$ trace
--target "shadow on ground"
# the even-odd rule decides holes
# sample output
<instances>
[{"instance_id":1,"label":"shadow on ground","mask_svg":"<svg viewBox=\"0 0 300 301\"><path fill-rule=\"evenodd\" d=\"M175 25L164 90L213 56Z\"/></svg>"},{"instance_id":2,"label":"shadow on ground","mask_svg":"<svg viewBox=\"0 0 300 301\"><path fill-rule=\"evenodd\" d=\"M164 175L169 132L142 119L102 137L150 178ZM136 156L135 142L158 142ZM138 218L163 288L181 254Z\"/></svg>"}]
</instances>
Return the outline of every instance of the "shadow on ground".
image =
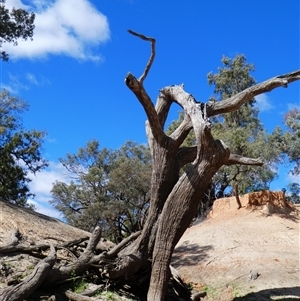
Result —
<instances>
[{"instance_id":1,"label":"shadow on ground","mask_svg":"<svg viewBox=\"0 0 300 301\"><path fill-rule=\"evenodd\" d=\"M207 252L213 249L213 246L209 245L205 246L201 246L198 244L188 242L190 241L185 241L180 247L176 248L173 254L172 261L172 266L176 267L181 266L189 266L196 265L207 257Z\"/></svg>"},{"instance_id":2,"label":"shadow on ground","mask_svg":"<svg viewBox=\"0 0 300 301\"><path fill-rule=\"evenodd\" d=\"M236 297L231 301L270 301L274 300L287 301L293 301L300 300L300 286L296 287L286 287L282 288L268 289L250 293L242 297Z\"/></svg>"}]
</instances>

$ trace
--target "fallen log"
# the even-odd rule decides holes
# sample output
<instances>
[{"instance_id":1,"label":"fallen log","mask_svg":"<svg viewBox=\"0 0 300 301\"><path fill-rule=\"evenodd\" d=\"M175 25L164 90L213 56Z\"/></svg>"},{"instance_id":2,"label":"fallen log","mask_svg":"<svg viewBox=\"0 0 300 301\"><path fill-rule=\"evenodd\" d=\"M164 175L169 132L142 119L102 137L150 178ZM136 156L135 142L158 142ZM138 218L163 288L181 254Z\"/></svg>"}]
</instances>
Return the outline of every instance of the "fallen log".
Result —
<instances>
[{"instance_id":1,"label":"fallen log","mask_svg":"<svg viewBox=\"0 0 300 301\"><path fill-rule=\"evenodd\" d=\"M56 251L53 245L54 244L50 244L50 252L48 256L44 259L39 262L34 269L31 274L24 278L23 281L16 285L5 288L0 291L0 299L3 301L21 301L29 296L41 285L51 269L55 263L56 259Z\"/></svg>"}]
</instances>

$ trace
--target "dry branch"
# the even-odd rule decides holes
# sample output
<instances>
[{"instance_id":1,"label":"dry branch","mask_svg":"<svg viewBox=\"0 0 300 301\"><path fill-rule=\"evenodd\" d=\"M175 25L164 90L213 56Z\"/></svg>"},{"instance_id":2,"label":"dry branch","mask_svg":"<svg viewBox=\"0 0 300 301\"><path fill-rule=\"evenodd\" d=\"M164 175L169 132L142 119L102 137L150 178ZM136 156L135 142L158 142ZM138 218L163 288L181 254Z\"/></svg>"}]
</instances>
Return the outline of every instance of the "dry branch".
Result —
<instances>
[{"instance_id":1,"label":"dry branch","mask_svg":"<svg viewBox=\"0 0 300 301\"><path fill-rule=\"evenodd\" d=\"M0 291L0 299L3 301L21 301L29 296L42 284L48 273L51 269L55 263L56 259L56 252L54 246L50 243L50 252L48 256L44 260L40 261L34 269L31 274L24 278L22 282L14 286L8 287Z\"/></svg>"},{"instance_id":2,"label":"dry branch","mask_svg":"<svg viewBox=\"0 0 300 301\"><path fill-rule=\"evenodd\" d=\"M151 52L150 57L143 73L138 80L142 85L145 78L146 78L149 72L155 57L155 39L150 37L146 37L145 35L141 34L140 34L129 29L128 31L129 33L142 39L143 40L152 42L151 43Z\"/></svg>"},{"instance_id":3,"label":"dry branch","mask_svg":"<svg viewBox=\"0 0 300 301\"><path fill-rule=\"evenodd\" d=\"M278 87L287 87L289 83L293 82L300 79L300 70L296 70L287 74L277 76L267 80L254 86L250 87L239 93L229 98L219 102L213 102L209 103L208 116L214 116L220 114L231 112L238 110L243 104L252 99L256 96L266 92L269 92Z\"/></svg>"},{"instance_id":4,"label":"dry branch","mask_svg":"<svg viewBox=\"0 0 300 301\"><path fill-rule=\"evenodd\" d=\"M8 244L0 247L0 254L6 254L16 252L20 252L31 255L38 258L44 258L47 256L42 255L41 252L46 250L49 249L49 244L31 245L19 244L20 240L19 239L20 234L18 230L13 230L11 237L11 242ZM88 240L90 238L88 237L84 237L82 238L65 242L61 244L55 245L54 245L56 249L65 249L81 243Z\"/></svg>"},{"instance_id":5,"label":"dry branch","mask_svg":"<svg viewBox=\"0 0 300 301\"><path fill-rule=\"evenodd\" d=\"M84 296L73 292L69 290L67 290L66 292L65 290L65 295L69 300L74 301L91 301L95 300L93 297L93 299L87 296Z\"/></svg>"}]
</instances>

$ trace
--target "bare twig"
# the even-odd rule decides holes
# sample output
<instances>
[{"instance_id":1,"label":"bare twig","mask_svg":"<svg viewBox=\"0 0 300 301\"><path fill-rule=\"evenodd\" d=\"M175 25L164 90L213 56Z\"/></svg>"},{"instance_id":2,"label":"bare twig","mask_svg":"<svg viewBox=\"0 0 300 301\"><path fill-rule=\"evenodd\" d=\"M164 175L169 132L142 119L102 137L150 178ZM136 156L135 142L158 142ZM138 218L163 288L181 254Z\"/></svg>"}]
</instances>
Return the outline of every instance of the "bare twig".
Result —
<instances>
[{"instance_id":1,"label":"bare twig","mask_svg":"<svg viewBox=\"0 0 300 301\"><path fill-rule=\"evenodd\" d=\"M129 29L128 32L133 35L138 37L143 40L152 42L151 43L151 54L144 71L142 75L141 75L138 80L142 85L145 78L146 78L154 60L155 56L155 44L156 40L155 39L150 37L146 37L145 35L138 33Z\"/></svg>"}]
</instances>

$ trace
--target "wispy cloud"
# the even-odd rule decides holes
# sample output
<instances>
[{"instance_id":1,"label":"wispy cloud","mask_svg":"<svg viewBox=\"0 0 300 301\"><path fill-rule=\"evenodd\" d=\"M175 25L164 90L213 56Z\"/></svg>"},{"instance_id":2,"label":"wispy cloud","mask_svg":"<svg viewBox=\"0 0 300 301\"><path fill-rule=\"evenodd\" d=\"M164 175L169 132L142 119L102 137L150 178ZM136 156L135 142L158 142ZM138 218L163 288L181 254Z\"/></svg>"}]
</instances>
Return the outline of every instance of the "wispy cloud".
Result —
<instances>
[{"instance_id":1,"label":"wispy cloud","mask_svg":"<svg viewBox=\"0 0 300 301\"><path fill-rule=\"evenodd\" d=\"M3 49L9 54L12 59L23 58L36 58L45 57L52 54L57 55L66 55L77 59L98 61L102 59L101 54L93 52L93 48L100 44L104 43L110 39L110 32L107 17L100 12L87 0L58 0L54 1L36 0L27 1L28 5L26 5L20 0L7 0L5 4L8 8L15 7L25 8L29 11L34 11L36 15L33 41L19 41L17 47L7 43L3 44Z\"/></svg>"},{"instance_id":2,"label":"wispy cloud","mask_svg":"<svg viewBox=\"0 0 300 301\"><path fill-rule=\"evenodd\" d=\"M19 72L16 76L16 74L9 73L7 83L2 83L1 81L0 85L1 89L5 89L12 93L13 94L18 94L22 90L29 90L31 85L38 86L42 86L51 85L51 83L48 79L43 76L38 76L32 73L29 72L25 74L20 74Z\"/></svg>"},{"instance_id":3,"label":"wispy cloud","mask_svg":"<svg viewBox=\"0 0 300 301\"><path fill-rule=\"evenodd\" d=\"M41 213L48 216L60 219L62 220L63 218L62 213L57 210L49 204L43 204L31 199L29 199L28 202L29 204L33 204L35 207L37 212Z\"/></svg>"},{"instance_id":4,"label":"wispy cloud","mask_svg":"<svg viewBox=\"0 0 300 301\"><path fill-rule=\"evenodd\" d=\"M28 85L25 84L21 81L19 76L11 73L9 73L8 76L8 83L1 83L1 89L5 89L9 91L9 92L13 94L17 94L20 90L27 90L29 89Z\"/></svg>"},{"instance_id":5,"label":"wispy cloud","mask_svg":"<svg viewBox=\"0 0 300 301\"><path fill-rule=\"evenodd\" d=\"M288 111L292 110L298 108L296 109L300 109L300 102L296 103L288 103Z\"/></svg>"},{"instance_id":6,"label":"wispy cloud","mask_svg":"<svg viewBox=\"0 0 300 301\"><path fill-rule=\"evenodd\" d=\"M49 80L42 76L38 76L32 73L28 72L25 76L27 81L31 84L35 85L36 86L42 86L49 85L52 83Z\"/></svg>"},{"instance_id":7,"label":"wispy cloud","mask_svg":"<svg viewBox=\"0 0 300 301\"><path fill-rule=\"evenodd\" d=\"M273 106L270 101L267 95L265 94L261 94L255 97L256 102L256 106L257 106L260 112L271 110L273 107Z\"/></svg>"},{"instance_id":8,"label":"wispy cloud","mask_svg":"<svg viewBox=\"0 0 300 301\"><path fill-rule=\"evenodd\" d=\"M35 75L31 73L27 73L26 76L27 80L31 83L37 86L40 84L38 82Z\"/></svg>"}]
</instances>

